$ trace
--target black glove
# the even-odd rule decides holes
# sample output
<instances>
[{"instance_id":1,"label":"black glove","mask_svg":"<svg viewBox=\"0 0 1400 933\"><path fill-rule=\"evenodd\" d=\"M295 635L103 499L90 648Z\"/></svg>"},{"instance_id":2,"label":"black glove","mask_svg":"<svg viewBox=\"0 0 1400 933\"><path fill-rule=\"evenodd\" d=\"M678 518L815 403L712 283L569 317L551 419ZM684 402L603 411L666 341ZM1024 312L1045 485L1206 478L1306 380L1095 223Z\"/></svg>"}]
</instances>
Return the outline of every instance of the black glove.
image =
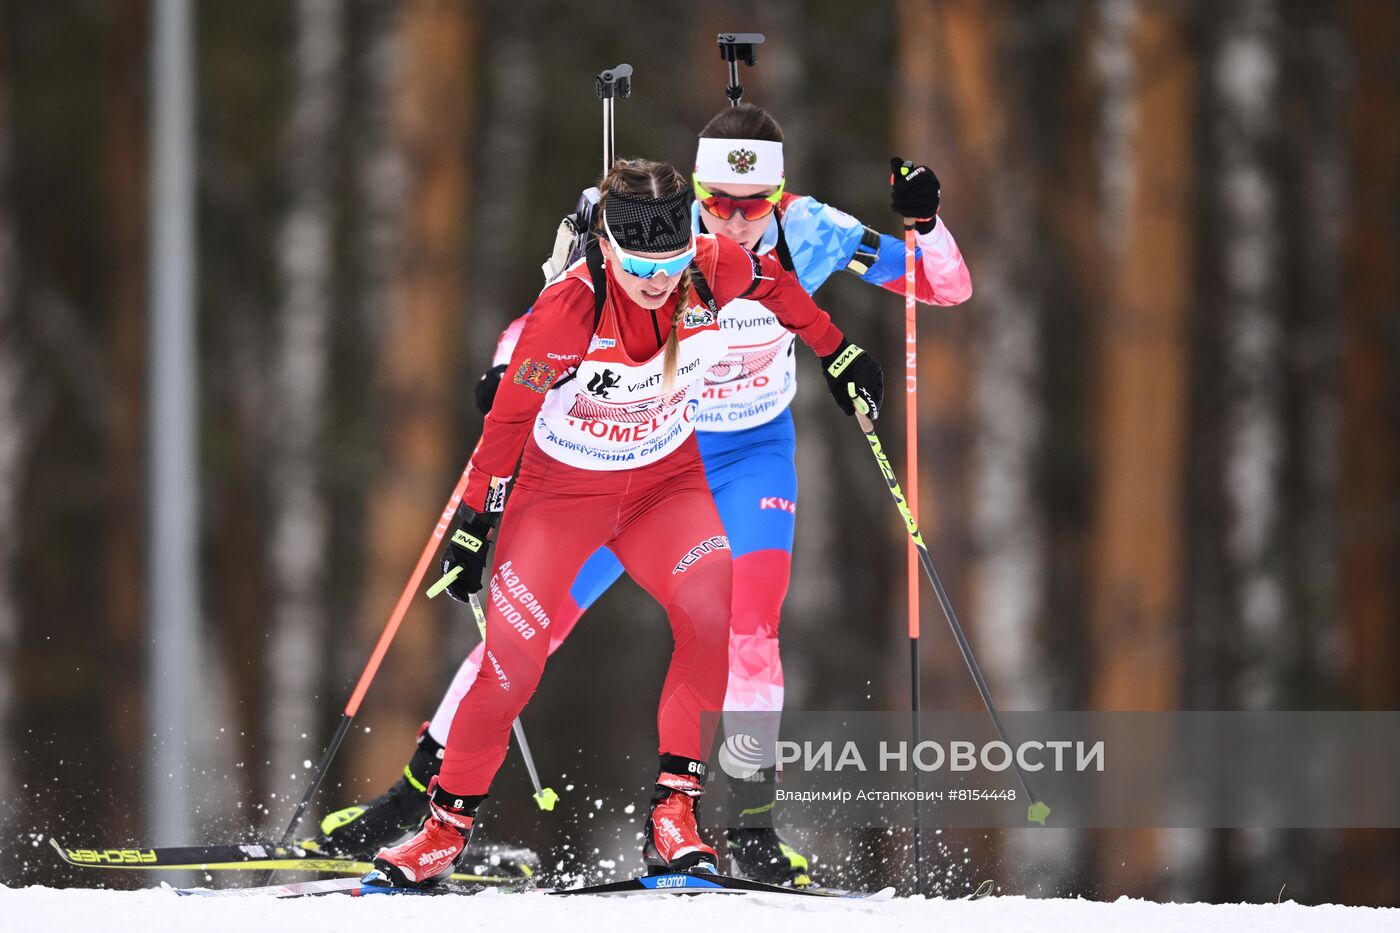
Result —
<instances>
[{"instance_id":1,"label":"black glove","mask_svg":"<svg viewBox=\"0 0 1400 933\"><path fill-rule=\"evenodd\" d=\"M911 165L899 157L891 157L891 208L903 217L915 220L915 229L920 233L927 233L933 230L936 224L936 216L940 203L940 183L933 171L926 165Z\"/></svg>"},{"instance_id":2,"label":"black glove","mask_svg":"<svg viewBox=\"0 0 1400 933\"><path fill-rule=\"evenodd\" d=\"M498 390L507 364L501 364L492 367L482 374L475 388L475 400L476 406L483 416L489 413L493 405L494 398Z\"/></svg>"},{"instance_id":3,"label":"black glove","mask_svg":"<svg viewBox=\"0 0 1400 933\"><path fill-rule=\"evenodd\" d=\"M446 587L447 594L460 602L468 602L471 594L481 591L489 546L488 534L495 524L500 513L476 513L462 505L457 512L448 541L441 558L441 568L444 575L461 566L461 571L453 582Z\"/></svg>"},{"instance_id":4,"label":"black glove","mask_svg":"<svg viewBox=\"0 0 1400 933\"><path fill-rule=\"evenodd\" d=\"M821 359L824 374L829 387L838 405L846 415L853 415L858 409L872 420L878 419L879 407L883 399L883 376L881 367L870 355L857 346L844 339L835 352Z\"/></svg>"}]
</instances>

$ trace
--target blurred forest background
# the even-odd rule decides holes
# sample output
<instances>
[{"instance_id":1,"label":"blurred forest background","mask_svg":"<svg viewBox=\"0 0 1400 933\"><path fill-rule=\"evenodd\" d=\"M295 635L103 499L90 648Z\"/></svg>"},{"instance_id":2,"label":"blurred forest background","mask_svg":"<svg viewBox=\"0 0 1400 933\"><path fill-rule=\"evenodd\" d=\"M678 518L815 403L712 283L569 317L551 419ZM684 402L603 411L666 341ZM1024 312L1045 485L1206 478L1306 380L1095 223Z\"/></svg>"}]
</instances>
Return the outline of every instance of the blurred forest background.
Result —
<instances>
[{"instance_id":1,"label":"blurred forest background","mask_svg":"<svg viewBox=\"0 0 1400 933\"><path fill-rule=\"evenodd\" d=\"M976 295L962 308L920 310L922 526L1003 709L1396 709L1400 704L1400 8L1394 0L904 0L900 2L616 3L287 0L194 3L197 184L198 647L193 736L152 735L149 678L148 434L151 63L155 8L149 0L0 0L0 882L134 885L147 877L62 873L32 833L55 833L73 844L177 844L280 833L480 429L470 395L502 325L532 302L558 219L599 173L599 113L591 76L622 61L636 68L634 96L618 104L618 152L691 164L697 131L725 102L717 31L766 32L745 98L770 108L787 129L788 184L892 232L887 157L927 160L943 180L943 214L972 268ZM566 872L638 865L636 815L654 766L654 703L670 641L661 612L629 581L608 594L555 659L524 719L545 780L565 794L558 812L538 815L513 752L497 783L484 834L534 846ZM854 425L836 415L811 363L796 409L803 508L783 631L789 709L900 709L908 706L903 531ZM1244 832L944 831L929 862L947 894L988 876L1012 893L1243 900L1400 904L1400 831ZM369 796L391 783L476 630L463 606L416 600L321 794L316 813ZM903 343L900 299L842 276L817 299L897 374ZM907 833L801 836L845 880L907 879ZM933 599L924 597L924 707L977 709L979 702ZM191 770L192 838L150 838L167 797L144 770L161 743L174 743ZM902 465L902 394L892 394L887 444Z\"/></svg>"}]
</instances>

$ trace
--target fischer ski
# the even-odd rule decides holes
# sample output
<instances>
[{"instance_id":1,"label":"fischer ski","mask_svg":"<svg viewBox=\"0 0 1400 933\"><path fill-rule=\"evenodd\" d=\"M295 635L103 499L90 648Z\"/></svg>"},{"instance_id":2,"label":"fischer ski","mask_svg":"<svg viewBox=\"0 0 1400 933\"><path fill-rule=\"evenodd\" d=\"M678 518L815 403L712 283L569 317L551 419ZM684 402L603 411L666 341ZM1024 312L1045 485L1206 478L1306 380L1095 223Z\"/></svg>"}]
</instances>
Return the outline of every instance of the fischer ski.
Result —
<instances>
[{"instance_id":1,"label":"fischer ski","mask_svg":"<svg viewBox=\"0 0 1400 933\"><path fill-rule=\"evenodd\" d=\"M269 842L180 847L122 848L67 848L50 836L50 845L66 864L77 867L110 869L232 871L245 870L291 870L354 875L359 876L373 868L370 862L332 856L319 851L310 843L285 847ZM529 883L538 868L538 858L532 851L521 848L485 845L470 847L461 869L451 876L451 880L485 885L505 885Z\"/></svg>"},{"instance_id":2,"label":"fischer ski","mask_svg":"<svg viewBox=\"0 0 1400 933\"><path fill-rule=\"evenodd\" d=\"M180 896L215 898L292 898L322 896L336 894L358 897L376 895L398 895L421 896L474 894L483 889L482 885L466 885L442 883L426 888L398 888L364 883L360 878L337 878L305 882L243 888L172 888L162 885Z\"/></svg>"}]
</instances>

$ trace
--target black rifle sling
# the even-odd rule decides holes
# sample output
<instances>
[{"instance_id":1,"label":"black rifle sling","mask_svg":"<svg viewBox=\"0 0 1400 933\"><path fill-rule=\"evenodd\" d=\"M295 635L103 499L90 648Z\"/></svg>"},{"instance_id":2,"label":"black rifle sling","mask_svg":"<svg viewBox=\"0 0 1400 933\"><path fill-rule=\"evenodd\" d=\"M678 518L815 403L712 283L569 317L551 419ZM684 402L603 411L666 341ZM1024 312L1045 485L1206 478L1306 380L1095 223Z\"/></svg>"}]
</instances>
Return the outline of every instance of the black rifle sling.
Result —
<instances>
[{"instance_id":1,"label":"black rifle sling","mask_svg":"<svg viewBox=\"0 0 1400 933\"><path fill-rule=\"evenodd\" d=\"M584 255L593 288L594 306L594 316L593 331L595 335L600 322L602 310L606 301L606 277L597 240L593 237L586 247ZM554 388L564 385L575 377L577 372L575 367L555 383Z\"/></svg>"},{"instance_id":2,"label":"black rifle sling","mask_svg":"<svg viewBox=\"0 0 1400 933\"><path fill-rule=\"evenodd\" d=\"M775 221L778 225L778 232L776 250L780 263L785 270L792 272L795 268L780 218L775 217Z\"/></svg>"},{"instance_id":3,"label":"black rifle sling","mask_svg":"<svg viewBox=\"0 0 1400 933\"><path fill-rule=\"evenodd\" d=\"M690 269L692 287L698 296L714 316L716 321L719 316L719 308L704 276L696 264L691 264Z\"/></svg>"},{"instance_id":4,"label":"black rifle sling","mask_svg":"<svg viewBox=\"0 0 1400 933\"><path fill-rule=\"evenodd\" d=\"M595 333L600 322L602 310L606 301L607 293L606 275L603 266L601 251L596 237L588 246L586 250L586 261L593 287L595 312L593 329Z\"/></svg>"}]
</instances>

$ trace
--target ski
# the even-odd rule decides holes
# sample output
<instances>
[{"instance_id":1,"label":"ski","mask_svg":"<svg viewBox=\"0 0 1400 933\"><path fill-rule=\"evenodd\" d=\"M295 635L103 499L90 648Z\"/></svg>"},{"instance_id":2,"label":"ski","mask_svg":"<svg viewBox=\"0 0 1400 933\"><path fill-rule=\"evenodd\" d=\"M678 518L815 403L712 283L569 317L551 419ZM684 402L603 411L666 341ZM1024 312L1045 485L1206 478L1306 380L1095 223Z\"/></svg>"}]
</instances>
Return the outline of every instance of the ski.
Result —
<instances>
[{"instance_id":1,"label":"ski","mask_svg":"<svg viewBox=\"0 0 1400 933\"><path fill-rule=\"evenodd\" d=\"M50 845L65 863L74 867L111 869L228 871L251 870L291 870L360 876L374 867L367 861L337 857L320 852L312 845L283 847L269 842L178 847L126 848L68 848L50 836ZM505 885L527 883L534 876L538 863L537 855L527 849L486 845L469 848L468 862L450 880L485 885Z\"/></svg>"},{"instance_id":2,"label":"ski","mask_svg":"<svg viewBox=\"0 0 1400 933\"><path fill-rule=\"evenodd\" d=\"M473 894L483 889L482 885L440 883L428 888L397 888L364 883L360 878L336 878L304 882L244 888L171 888L167 885L162 886L180 896L212 898L293 898L323 896L336 894L356 897L380 895L432 896Z\"/></svg>"},{"instance_id":3,"label":"ski","mask_svg":"<svg viewBox=\"0 0 1400 933\"><path fill-rule=\"evenodd\" d=\"M633 895L651 893L670 893L693 894L705 893L732 894L756 893L825 898L848 898L879 901L892 899L896 889L888 887L875 892L852 892L821 889L812 890L774 885L733 876L710 873L686 873L682 872L640 876L620 881L566 889L557 889L547 892L553 895Z\"/></svg>"}]
</instances>

